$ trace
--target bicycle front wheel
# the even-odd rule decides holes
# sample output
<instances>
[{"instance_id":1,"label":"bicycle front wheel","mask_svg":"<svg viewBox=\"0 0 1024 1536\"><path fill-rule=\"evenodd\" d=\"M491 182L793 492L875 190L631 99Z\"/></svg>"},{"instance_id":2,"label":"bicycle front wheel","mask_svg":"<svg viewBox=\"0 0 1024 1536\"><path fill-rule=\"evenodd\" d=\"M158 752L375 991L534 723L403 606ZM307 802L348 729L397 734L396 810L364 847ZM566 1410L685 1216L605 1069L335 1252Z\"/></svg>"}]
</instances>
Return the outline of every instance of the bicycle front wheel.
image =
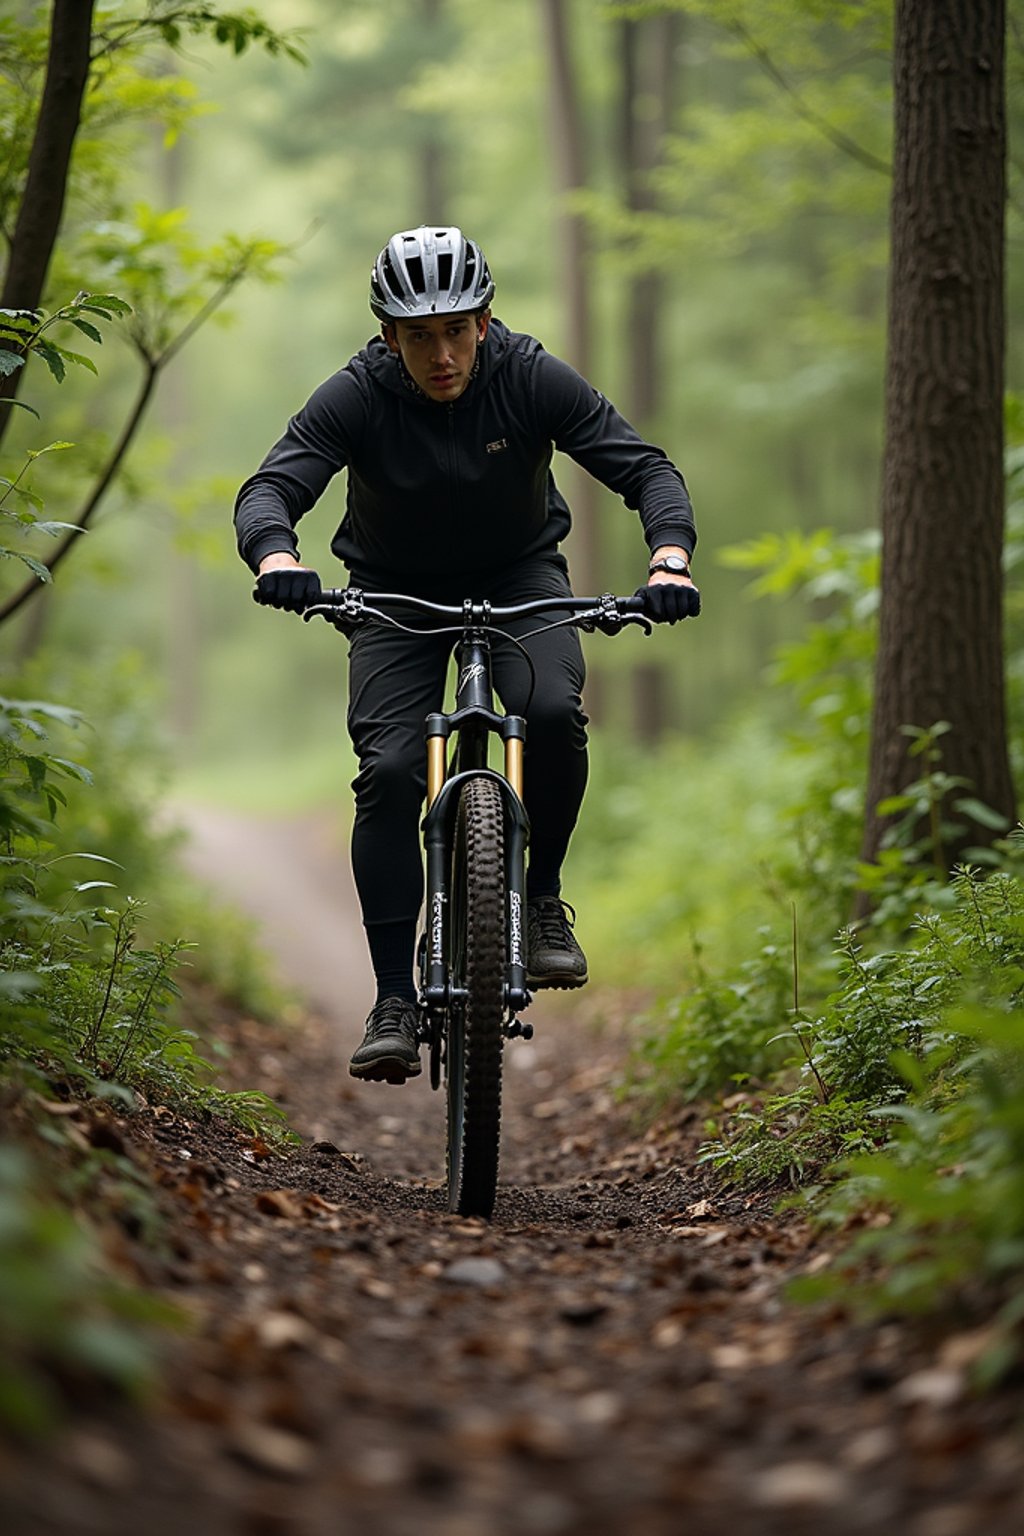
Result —
<instances>
[{"instance_id":1,"label":"bicycle front wheel","mask_svg":"<svg viewBox=\"0 0 1024 1536\"><path fill-rule=\"evenodd\" d=\"M456 821L451 888L451 932L452 980L462 999L449 1008L447 1046L447 1170L449 1209L462 1214L490 1217L495 1200L499 1160L504 999L506 968L506 891L503 805L499 787L491 778L468 779L461 792Z\"/></svg>"}]
</instances>

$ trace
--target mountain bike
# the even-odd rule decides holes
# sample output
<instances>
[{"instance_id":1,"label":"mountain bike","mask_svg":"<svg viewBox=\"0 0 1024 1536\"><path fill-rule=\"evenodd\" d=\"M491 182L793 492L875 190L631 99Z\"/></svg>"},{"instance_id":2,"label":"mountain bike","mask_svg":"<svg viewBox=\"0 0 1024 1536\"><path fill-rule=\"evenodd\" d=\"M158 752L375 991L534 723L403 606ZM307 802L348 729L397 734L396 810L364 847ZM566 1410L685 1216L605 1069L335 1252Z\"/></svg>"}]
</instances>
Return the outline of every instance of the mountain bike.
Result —
<instances>
[{"instance_id":1,"label":"mountain bike","mask_svg":"<svg viewBox=\"0 0 1024 1536\"><path fill-rule=\"evenodd\" d=\"M519 1017L529 1004L525 872L529 827L522 796L526 718L496 710L492 672L492 647L496 642L518 645L534 671L522 641L546 630L566 625L618 634L628 623L651 629L640 597L543 598L504 607L468 599L457 608L399 594L370 593L350 588L326 590L302 617L323 616L347 634L363 624L387 624L415 633L451 633L457 669L453 710L428 714L425 721L427 796L422 828L426 877L424 928L418 944L419 1034L429 1053L429 1077L435 1091L444 1083L447 1106L446 1184L449 1209L460 1214L490 1217L495 1201L499 1163L503 1049L506 1039L532 1037L532 1026ZM510 636L500 624L535 616L544 620L526 635ZM491 739L502 743L502 768L488 766ZM432 622L429 629L416 630L409 621L420 616Z\"/></svg>"}]
</instances>

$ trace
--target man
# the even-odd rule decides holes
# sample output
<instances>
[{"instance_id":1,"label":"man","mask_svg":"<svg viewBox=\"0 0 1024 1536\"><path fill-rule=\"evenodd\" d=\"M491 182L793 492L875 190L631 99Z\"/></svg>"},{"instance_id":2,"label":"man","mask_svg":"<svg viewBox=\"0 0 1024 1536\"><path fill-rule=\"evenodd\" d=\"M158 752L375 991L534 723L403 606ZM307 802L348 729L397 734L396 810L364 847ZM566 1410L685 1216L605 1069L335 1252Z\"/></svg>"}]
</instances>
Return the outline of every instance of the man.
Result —
<instances>
[{"instance_id":1,"label":"man","mask_svg":"<svg viewBox=\"0 0 1024 1536\"><path fill-rule=\"evenodd\" d=\"M469 596L502 604L569 593L567 566L558 550L571 516L550 472L553 447L565 451L639 512L651 556L644 596L648 617L672 623L700 611L688 564L697 540L689 497L680 472L571 367L490 316L494 284L480 248L457 229L428 227L397 233L379 255L371 277L370 305L383 333L317 389L237 496L235 518L240 554L257 576L256 601L297 612L316 602L321 590L319 575L299 560L295 527L341 468L348 470L347 513L331 544L356 586L454 602ZM425 789L424 717L441 706L452 639L366 626L351 640L348 726L359 761L351 859L377 985L377 998L349 1071L361 1079L401 1081L420 1072L413 957L424 880L417 833ZM587 962L572 932L573 911L561 899L560 872L584 793L587 771L582 655L576 630L564 627L525 641L537 675L531 695L527 665L514 646L496 648L495 684L507 709L528 716L524 798L531 826L527 892L529 981L532 987L577 987L587 981Z\"/></svg>"}]
</instances>

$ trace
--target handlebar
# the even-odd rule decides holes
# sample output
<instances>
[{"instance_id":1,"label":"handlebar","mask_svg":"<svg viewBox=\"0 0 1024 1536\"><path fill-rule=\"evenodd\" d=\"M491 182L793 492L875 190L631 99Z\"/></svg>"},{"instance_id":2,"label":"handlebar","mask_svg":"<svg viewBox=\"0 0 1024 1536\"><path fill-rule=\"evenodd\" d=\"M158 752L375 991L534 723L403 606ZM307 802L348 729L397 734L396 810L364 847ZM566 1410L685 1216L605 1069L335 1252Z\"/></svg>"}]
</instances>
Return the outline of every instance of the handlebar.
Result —
<instances>
[{"instance_id":1,"label":"handlebar","mask_svg":"<svg viewBox=\"0 0 1024 1536\"><path fill-rule=\"evenodd\" d=\"M318 615L341 626L356 625L374 617L388 620L388 607L407 612L411 609L427 615L479 626L556 610L564 611L568 617L557 623L575 623L586 629L598 628L614 634L626 624L638 624L649 633L652 626L643 613L643 600L639 595L617 596L609 593L598 597L545 597L511 605L493 605L485 600L465 599L461 605L441 604L407 594L365 592L357 588L323 589L318 601L303 612L304 621Z\"/></svg>"}]
</instances>

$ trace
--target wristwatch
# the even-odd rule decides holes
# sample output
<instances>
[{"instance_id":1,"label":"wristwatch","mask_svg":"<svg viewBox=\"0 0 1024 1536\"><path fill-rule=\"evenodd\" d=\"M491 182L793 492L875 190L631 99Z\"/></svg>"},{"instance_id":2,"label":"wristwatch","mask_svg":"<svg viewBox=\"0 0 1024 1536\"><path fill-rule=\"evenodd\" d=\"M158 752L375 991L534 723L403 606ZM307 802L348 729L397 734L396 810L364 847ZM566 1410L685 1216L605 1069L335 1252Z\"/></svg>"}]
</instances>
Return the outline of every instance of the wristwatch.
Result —
<instances>
[{"instance_id":1,"label":"wristwatch","mask_svg":"<svg viewBox=\"0 0 1024 1536\"><path fill-rule=\"evenodd\" d=\"M657 572L665 572L675 575L690 576L690 566L687 559L678 555L670 554L652 561L648 568L648 574L652 575Z\"/></svg>"}]
</instances>

